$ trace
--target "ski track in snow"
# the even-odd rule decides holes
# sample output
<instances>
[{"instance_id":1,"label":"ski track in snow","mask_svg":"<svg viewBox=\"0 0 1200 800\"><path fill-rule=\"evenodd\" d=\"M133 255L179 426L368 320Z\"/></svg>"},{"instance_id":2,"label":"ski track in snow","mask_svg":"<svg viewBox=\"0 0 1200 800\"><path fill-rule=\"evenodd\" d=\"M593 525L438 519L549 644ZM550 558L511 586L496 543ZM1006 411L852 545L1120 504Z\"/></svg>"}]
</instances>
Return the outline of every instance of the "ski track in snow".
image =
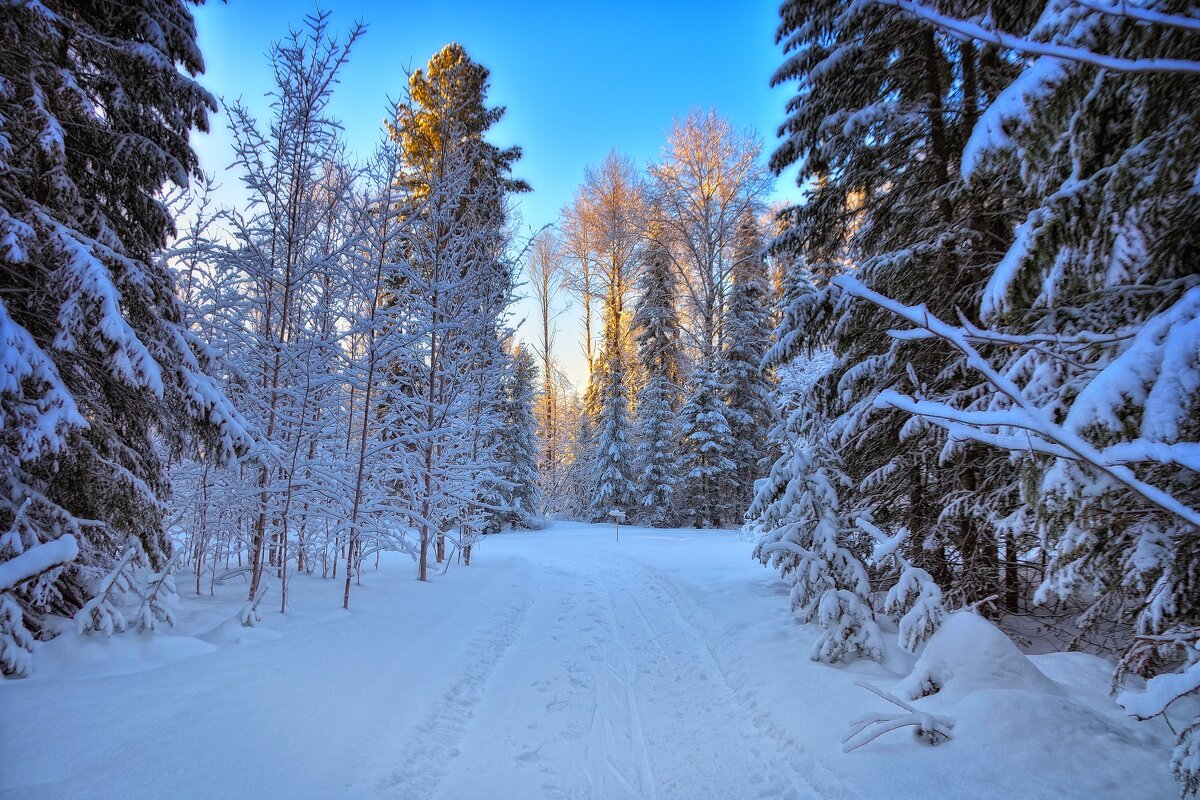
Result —
<instances>
[{"instance_id":1,"label":"ski track in snow","mask_svg":"<svg viewBox=\"0 0 1200 800\"><path fill-rule=\"evenodd\" d=\"M460 752L457 746L478 705L490 689L489 679L499 661L516 640L530 606L530 598L522 598L512 607L504 610L498 619L469 646L466 655L466 668L440 697L432 710L418 727L412 739L407 743L404 766L380 783L378 794L383 797L407 800L428 797L446 772L450 760Z\"/></svg>"},{"instance_id":2,"label":"ski track in snow","mask_svg":"<svg viewBox=\"0 0 1200 800\"><path fill-rule=\"evenodd\" d=\"M538 596L520 642L508 648L494 676L494 686L508 685L505 693L492 692L477 709L461 751L474 754L468 766L450 776L433 797L466 798L479 775L504 775L503 785L511 787L503 796L561 798L779 798L786 800L847 797L832 775L823 775L820 790L806 776L787 740L771 732L760 712L746 705L724 677L700 631L689 623L671 593L635 562L606 558L581 569L588 561L568 552L566 567L550 550L527 554L536 568ZM530 715L521 708L544 709L544 714Z\"/></svg>"}]
</instances>

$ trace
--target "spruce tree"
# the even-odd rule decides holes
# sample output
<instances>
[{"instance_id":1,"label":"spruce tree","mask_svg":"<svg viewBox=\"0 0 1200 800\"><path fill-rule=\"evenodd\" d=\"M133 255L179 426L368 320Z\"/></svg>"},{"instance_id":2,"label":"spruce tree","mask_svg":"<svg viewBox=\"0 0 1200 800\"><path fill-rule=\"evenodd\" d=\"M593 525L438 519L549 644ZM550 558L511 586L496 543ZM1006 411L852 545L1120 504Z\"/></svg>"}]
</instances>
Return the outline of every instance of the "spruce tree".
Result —
<instances>
[{"instance_id":1,"label":"spruce tree","mask_svg":"<svg viewBox=\"0 0 1200 800\"><path fill-rule=\"evenodd\" d=\"M591 519L592 484L595 474L596 454L596 434L593 414L589 412L582 398L576 398L575 422L569 456L570 462L566 470L568 496L564 511L571 519Z\"/></svg>"},{"instance_id":2,"label":"spruce tree","mask_svg":"<svg viewBox=\"0 0 1200 800\"><path fill-rule=\"evenodd\" d=\"M609 520L615 510L627 515L634 510L636 504L635 495L633 454L630 440L630 425L628 403L628 387L617 324L611 313L606 318L604 347L599 358L604 368L598 382L601 404L596 425L594 456L592 461L591 496L588 505L588 516L593 521Z\"/></svg>"},{"instance_id":3,"label":"spruce tree","mask_svg":"<svg viewBox=\"0 0 1200 800\"><path fill-rule=\"evenodd\" d=\"M533 408L537 366L530 351L519 346L511 357L511 366L500 390L500 405L498 442L494 453L498 474L502 482L501 495L504 510L497 515L500 524L523 528L531 527L540 504L539 492L537 424Z\"/></svg>"},{"instance_id":4,"label":"spruce tree","mask_svg":"<svg viewBox=\"0 0 1200 800\"><path fill-rule=\"evenodd\" d=\"M215 101L192 77L204 69L192 17L184 2L150 1L119 4L33 4L6 5L0 36L0 338L6 377L0 385L0 559L9 561L67 535L78 542L78 559L26 578L3 598L0 628L4 673L22 674L27 668L28 631L49 633L40 621L44 613L74 614L92 599L100 581L128 554L162 570L173 549L163 524L169 485L166 458L190 450L220 460L247 450L252 441L242 419L208 375L207 353L184 325L171 271L153 259L174 232L174 222L158 194L168 180L182 187L199 171L188 138L192 127L204 130Z\"/></svg>"},{"instance_id":5,"label":"spruce tree","mask_svg":"<svg viewBox=\"0 0 1200 800\"><path fill-rule=\"evenodd\" d=\"M725 390L713 365L701 360L696 365L689 382L687 399L679 415L679 446L684 484L679 507L679 515L696 527L718 527L733 521L734 506L728 490L736 466L730 457L733 445L726 407L722 398Z\"/></svg>"},{"instance_id":6,"label":"spruce tree","mask_svg":"<svg viewBox=\"0 0 1200 800\"><path fill-rule=\"evenodd\" d=\"M783 212L784 230L772 244L776 254L803 265L819 283L847 270L869 287L953 318L957 309L974 309L989 257L1011 237L1010 224L1020 209L1021 189L1012 178L997 177L986 192L963 185L957 167L975 120L1014 75L1015 67L994 49L940 34L913 17L874 5L831 2L785 2L778 37L788 53L772 83L798 82L771 165L776 172L800 162L806 201ZM897 410L875 406L876 395L891 387L911 388L914 374L923 382L914 390L971 397L982 389L957 354L889 337L876 308L827 284L792 303L784 322L806 326L781 332L789 346L774 353L783 362L828 347L836 360L809 395L853 482L844 502L885 528L913 530L911 556L960 601L980 600L997 592L1001 573L996 521L1018 504L1010 469L979 446L951 440L938 428L913 422ZM1005 6L1002 16L1026 11Z\"/></svg>"},{"instance_id":7,"label":"spruce tree","mask_svg":"<svg viewBox=\"0 0 1200 800\"><path fill-rule=\"evenodd\" d=\"M1196 267L1200 241L1196 164L1200 162L1200 109L1195 100L1196 76L1155 70L1152 64L1189 63L1200 71L1200 40L1193 17L1174 16L1165 4L1149 20L1136 18L1142 8L1072 8L1070 14L1044 14L1030 27L1006 26L1032 40L1053 41L1080 54L1078 59L1033 58L978 123L963 156L963 173L974 189L991 192L998 172L1021 175L1033 200L1006 252L996 258L979 302L986 326L1025 345L983 348L1032 403L1047 410L1054 421L1144 483L1161 490L1194 514L1200 512L1200 461L1178 456L1200 443L1200 289ZM1039 535L1036 544L1050 557L1034 600L1064 603L1080 612L1075 622L1085 632L1131 629L1116 681L1131 673L1151 678L1145 694L1127 690L1118 700L1140 719L1179 710L1172 702L1200 690L1200 529L1191 521L1154 504L1093 460L1060 455L1034 458L1026 451L1022 499L1031 509L1020 521ZM1176 721L1180 735L1170 764L1185 794L1200 792L1200 716ZM1146 67L1137 71L1102 69L1086 61L1093 53ZM978 407L993 411L1013 411L1012 400L993 392Z\"/></svg>"},{"instance_id":8,"label":"spruce tree","mask_svg":"<svg viewBox=\"0 0 1200 800\"><path fill-rule=\"evenodd\" d=\"M754 558L777 569L790 586L791 607L804 622L817 622L825 629L809 655L814 661L837 662L860 657L882 660L883 643L870 606L871 583L863 559L867 549L864 535L853 527L855 516L841 499L852 484L809 411L798 408L778 430L784 455L778 459L761 485L747 516L746 531L756 539Z\"/></svg>"},{"instance_id":9,"label":"spruce tree","mask_svg":"<svg viewBox=\"0 0 1200 800\"><path fill-rule=\"evenodd\" d=\"M735 244L731 280L722 327L722 344L720 375L725 388L724 399L730 431L731 447L729 455L735 466L730 476L730 501L736 512L744 512L753 497L754 480L759 475L767 454L767 434L774 417L771 396L773 383L764 371L763 362L770 345L772 333L771 316L773 306L762 241L754 218L747 213L739 223Z\"/></svg>"},{"instance_id":10,"label":"spruce tree","mask_svg":"<svg viewBox=\"0 0 1200 800\"><path fill-rule=\"evenodd\" d=\"M638 358L644 382L637 395L634 437L638 451L637 468L638 518L648 526L670 525L675 516L675 496L678 479L678 457L675 430L680 403L679 340L680 325L675 305L676 280L670 254L653 235L647 250L640 283L640 294L632 322Z\"/></svg>"}]
</instances>

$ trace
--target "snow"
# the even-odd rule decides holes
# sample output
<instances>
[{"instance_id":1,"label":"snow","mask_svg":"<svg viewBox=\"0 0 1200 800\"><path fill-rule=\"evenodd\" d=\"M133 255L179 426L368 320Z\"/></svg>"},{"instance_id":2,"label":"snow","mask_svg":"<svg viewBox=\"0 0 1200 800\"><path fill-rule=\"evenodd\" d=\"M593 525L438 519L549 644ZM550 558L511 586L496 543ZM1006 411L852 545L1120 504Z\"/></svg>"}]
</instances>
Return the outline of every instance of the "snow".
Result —
<instances>
[{"instance_id":1,"label":"snow","mask_svg":"<svg viewBox=\"0 0 1200 800\"><path fill-rule=\"evenodd\" d=\"M79 638L72 633L38 646L32 678L0 682L0 797L575 798L844 798L1175 797L1178 791L1166 767L1172 737L1162 720L1135 723L1106 695L1112 664L1081 654L1025 657L985 620L963 613L950 616L919 659L891 649L882 664L862 660L838 669L807 660L819 630L782 613L788 586L750 558L751 546L731 531L660 530L623 526L618 544L612 526L559 522L544 531L487 536L469 568L456 565L420 584L407 557L385 553L379 571L366 571L350 612L340 610L341 582L295 576L286 617L264 604L259 628L228 624L244 603L245 586L233 580L213 598L182 595L174 634ZM846 754L839 743L853 721L885 705L857 682L899 695L915 665L919 674L940 675L942 692L911 702L920 711L954 719L953 739L931 749L899 731Z\"/></svg>"},{"instance_id":2,"label":"snow","mask_svg":"<svg viewBox=\"0 0 1200 800\"><path fill-rule=\"evenodd\" d=\"M1156 455L1152 451L1160 442L1178 440L1194 410L1195 398L1200 390L1200 287L1193 287L1171 306L1148 319L1125 351L1091 379L1079 393L1067 417L1066 425L1078 432L1098 423L1118 431L1127 422L1119 411L1131 402L1143 408L1140 433L1144 439L1123 444L1121 457L1131 460L1153 459ZM1200 463L1191 466L1191 456L1182 448L1178 456L1194 470Z\"/></svg>"},{"instance_id":3,"label":"snow","mask_svg":"<svg viewBox=\"0 0 1200 800\"><path fill-rule=\"evenodd\" d=\"M1061 83L1068 75L1068 62L1060 58L1042 55L1022 71L1014 81L1002 91L978 119L964 148L961 163L961 174L968 182L979 165L990 154L1013 147L1010 132L1030 115L1032 106Z\"/></svg>"},{"instance_id":4,"label":"snow","mask_svg":"<svg viewBox=\"0 0 1200 800\"><path fill-rule=\"evenodd\" d=\"M1200 691L1200 658L1181 672L1160 674L1153 677L1147 682L1144 691L1126 690L1119 695L1117 701L1128 713L1140 719L1148 719L1163 713L1172 703L1186 695Z\"/></svg>"},{"instance_id":5,"label":"snow","mask_svg":"<svg viewBox=\"0 0 1200 800\"><path fill-rule=\"evenodd\" d=\"M901 684L901 694L911 700L935 694L958 699L976 691L1021 690L1051 694L1058 693L1057 685L1036 668L1029 658L1022 654L1008 637L991 623L972 611L961 611L947 617L938 630L930 639L911 672Z\"/></svg>"},{"instance_id":6,"label":"snow","mask_svg":"<svg viewBox=\"0 0 1200 800\"><path fill-rule=\"evenodd\" d=\"M56 566L68 563L75 559L78 553L78 545L74 535L64 534L59 538L33 547L5 561L0 561L0 591L7 591L30 579Z\"/></svg>"}]
</instances>

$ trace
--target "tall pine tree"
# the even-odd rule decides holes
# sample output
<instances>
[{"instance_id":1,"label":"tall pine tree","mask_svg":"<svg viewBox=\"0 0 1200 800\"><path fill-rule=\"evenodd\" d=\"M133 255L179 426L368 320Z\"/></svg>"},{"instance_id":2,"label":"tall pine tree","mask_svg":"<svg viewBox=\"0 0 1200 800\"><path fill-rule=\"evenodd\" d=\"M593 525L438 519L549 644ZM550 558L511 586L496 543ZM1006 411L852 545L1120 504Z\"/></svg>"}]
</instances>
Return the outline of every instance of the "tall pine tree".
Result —
<instances>
[{"instance_id":1,"label":"tall pine tree","mask_svg":"<svg viewBox=\"0 0 1200 800\"><path fill-rule=\"evenodd\" d=\"M425 580L430 543L439 562L445 557L445 535L450 528L468 526L473 537L487 515L482 510L488 473L500 473L489 444L497 440L496 384L511 365L504 353L506 311L512 300L513 270L507 259L506 196L530 187L509 173L521 154L518 147L500 148L485 139L488 130L503 117L504 108L487 106L488 70L471 59L460 44L448 44L409 77L409 101L401 105L392 134L402 145L404 167L399 177L413 198L406 220L415 227L400 254L408 267L397 288L397 300L406 304L416 352L406 357L404 391L394 397L410 410L408 439L417 478L412 517L421 534L419 577Z\"/></svg>"}]
</instances>

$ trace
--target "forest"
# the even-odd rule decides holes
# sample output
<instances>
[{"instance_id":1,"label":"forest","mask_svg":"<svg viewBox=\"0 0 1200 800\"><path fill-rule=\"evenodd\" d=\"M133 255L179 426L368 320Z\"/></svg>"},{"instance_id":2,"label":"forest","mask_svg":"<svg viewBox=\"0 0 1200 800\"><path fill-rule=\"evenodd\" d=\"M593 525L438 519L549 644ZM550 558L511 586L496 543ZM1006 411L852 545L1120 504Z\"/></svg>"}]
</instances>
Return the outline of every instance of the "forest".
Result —
<instances>
[{"instance_id":1,"label":"forest","mask_svg":"<svg viewBox=\"0 0 1200 800\"><path fill-rule=\"evenodd\" d=\"M523 149L496 134L510 110L490 97L495 69L452 42L379 84L390 110L367 153L354 148L333 104L371 21L314 9L265 52L273 85L264 103L210 93L192 1L1 1L0 19L0 671L0 764L55 745L48 721L19 736L31 712L57 719L56 686L103 693L91 654L201 643L227 686L250 651L304 641L281 665L325 656L312 615L334 609L354 633L341 657L388 660L368 638L431 641L396 662L397 670L436 668L425 694L471 700L462 720L443 708L411 723L413 766L363 784L279 784L262 796L781 797L879 796L886 772L917 758L924 773L1000 757L1006 777L954 785L962 797L1044 796L1151 797L1200 794L1200 7L1182 0L854 0L783 0L761 44L774 47L775 73L759 76L786 97L766 134L713 108L679 109L648 162L612 147L593 156L555 219L526 224L521 207L540 188L523 174ZM565 670L544 675L548 687L573 674L572 646L601 663L590 702L608 715L583 756L549 748L545 772L560 780L582 762L586 783L528 784L487 771L473 787L430 763L497 728L548 717L521 699L522 672L539 674L562 647ZM92 785L35 763L0 785L6 797L146 796L170 790L166 772ZM679 738L696 734L724 759L718 712L747 726L768 756L730 755L730 773L666 780ZM604 625L612 636L570 646L521 638L560 628L538 610L579 602L568 638ZM1000 722L1011 714L1062 751L1048 778ZM202 164L194 140L219 115L233 143L219 178ZM824 682L836 701L818 727L800 703ZM672 673L721 674L726 689L653 683ZM655 720L709 702L714 713L674 730ZM455 640L457 614L480 614L478 638ZM593 588L606 585L609 616L585 618ZM773 773L772 758L792 776L751 792L750 775ZM275 708L275 689L255 689L238 702ZM513 771L542 751L514 738ZM259 768L216 762L241 780Z\"/></svg>"}]
</instances>

